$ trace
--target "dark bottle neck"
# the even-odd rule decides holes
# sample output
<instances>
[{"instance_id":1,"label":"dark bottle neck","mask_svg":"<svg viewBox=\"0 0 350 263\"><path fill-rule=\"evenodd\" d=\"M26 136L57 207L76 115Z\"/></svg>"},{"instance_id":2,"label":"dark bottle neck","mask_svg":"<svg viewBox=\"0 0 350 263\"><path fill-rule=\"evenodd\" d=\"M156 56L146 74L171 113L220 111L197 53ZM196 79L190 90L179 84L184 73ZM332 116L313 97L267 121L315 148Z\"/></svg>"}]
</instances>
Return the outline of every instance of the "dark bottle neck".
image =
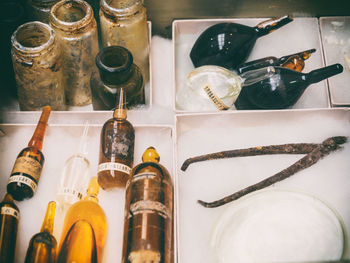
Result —
<instances>
[{"instance_id":1,"label":"dark bottle neck","mask_svg":"<svg viewBox=\"0 0 350 263\"><path fill-rule=\"evenodd\" d=\"M40 150L42 149L44 137L46 129L49 116L51 111L51 107L49 106L45 106L43 109L42 113L33 135L31 139L28 144L28 146L33 146L39 149Z\"/></svg>"},{"instance_id":2,"label":"dark bottle neck","mask_svg":"<svg viewBox=\"0 0 350 263\"><path fill-rule=\"evenodd\" d=\"M317 50L315 49L312 49L304 51L289 55L284 56L278 59L278 64L281 65L287 61L289 59L296 56L303 60L304 60L308 59L311 55L313 53Z\"/></svg>"},{"instance_id":3,"label":"dark bottle neck","mask_svg":"<svg viewBox=\"0 0 350 263\"><path fill-rule=\"evenodd\" d=\"M311 71L310 73L306 74L306 78L309 83L316 83L321 81L325 79L338 74L342 72L343 70L343 68L341 64L333 64L333 65L322 68L315 70Z\"/></svg>"},{"instance_id":4,"label":"dark bottle neck","mask_svg":"<svg viewBox=\"0 0 350 263\"><path fill-rule=\"evenodd\" d=\"M96 57L96 64L99 70L100 76L102 81L105 85L110 86L118 85L125 82L131 77L133 68L133 57L129 50L123 47L119 46L111 46L105 48L100 51Z\"/></svg>"},{"instance_id":5,"label":"dark bottle neck","mask_svg":"<svg viewBox=\"0 0 350 263\"><path fill-rule=\"evenodd\" d=\"M262 22L255 26L254 29L259 37L268 34L273 31L293 21L293 17L288 15L280 17L276 18L273 18Z\"/></svg>"}]
</instances>

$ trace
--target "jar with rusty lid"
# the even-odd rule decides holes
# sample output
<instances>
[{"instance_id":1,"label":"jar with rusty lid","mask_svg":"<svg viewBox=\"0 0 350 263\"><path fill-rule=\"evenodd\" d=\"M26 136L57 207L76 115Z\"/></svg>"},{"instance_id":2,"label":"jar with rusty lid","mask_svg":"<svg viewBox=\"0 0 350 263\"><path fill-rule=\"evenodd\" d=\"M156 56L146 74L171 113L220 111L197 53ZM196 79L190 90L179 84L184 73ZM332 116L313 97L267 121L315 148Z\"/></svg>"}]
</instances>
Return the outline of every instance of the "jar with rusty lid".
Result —
<instances>
[{"instance_id":1,"label":"jar with rusty lid","mask_svg":"<svg viewBox=\"0 0 350 263\"><path fill-rule=\"evenodd\" d=\"M62 0L52 7L50 15L50 24L55 32L62 51L62 61L63 79L66 95L66 99L68 106L84 106L92 103L92 99L90 87L90 79L93 72L97 70L95 65L94 60L98 52L98 40L96 23L91 6L87 2L80 0Z\"/></svg>"},{"instance_id":2,"label":"jar with rusty lid","mask_svg":"<svg viewBox=\"0 0 350 263\"><path fill-rule=\"evenodd\" d=\"M133 55L135 64L141 69L145 83L149 82L149 45L148 32L146 8L143 4L143 0L101 0L100 13L101 33L102 43L104 47L113 45L122 46L128 49Z\"/></svg>"},{"instance_id":3,"label":"jar with rusty lid","mask_svg":"<svg viewBox=\"0 0 350 263\"><path fill-rule=\"evenodd\" d=\"M12 47L11 51L16 81L20 110L40 110L46 105L50 105L53 110L65 110L65 95L62 83L62 69L60 51L55 34L50 26L41 22L29 22L20 26L13 34L11 38Z\"/></svg>"}]
</instances>

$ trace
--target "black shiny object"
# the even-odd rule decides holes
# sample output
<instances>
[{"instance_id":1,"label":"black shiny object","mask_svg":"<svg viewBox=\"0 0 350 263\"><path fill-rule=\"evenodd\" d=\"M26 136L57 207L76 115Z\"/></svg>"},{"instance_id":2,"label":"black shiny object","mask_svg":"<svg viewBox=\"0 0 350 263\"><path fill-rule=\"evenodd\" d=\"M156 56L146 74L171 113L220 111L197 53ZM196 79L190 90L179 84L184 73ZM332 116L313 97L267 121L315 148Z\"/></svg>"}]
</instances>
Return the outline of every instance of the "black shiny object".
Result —
<instances>
[{"instance_id":1,"label":"black shiny object","mask_svg":"<svg viewBox=\"0 0 350 263\"><path fill-rule=\"evenodd\" d=\"M339 64L335 64L330 66L315 70L307 74L302 73L281 67L275 67L275 74L268 78L248 86L243 87L240 94L235 103L236 108L240 110L267 109L284 109L294 105L301 96L305 90L310 84L315 83L340 73L343 71L343 67Z\"/></svg>"},{"instance_id":2,"label":"black shiny object","mask_svg":"<svg viewBox=\"0 0 350 263\"><path fill-rule=\"evenodd\" d=\"M280 27L292 21L291 16L285 16L280 18L268 20L261 23L254 27L251 27L235 23L221 23L211 26L202 33L196 41L190 53L190 57L195 67L206 65L216 65L231 69L235 69L240 64L246 60L255 44L256 40L260 37L267 34Z\"/></svg>"}]
</instances>

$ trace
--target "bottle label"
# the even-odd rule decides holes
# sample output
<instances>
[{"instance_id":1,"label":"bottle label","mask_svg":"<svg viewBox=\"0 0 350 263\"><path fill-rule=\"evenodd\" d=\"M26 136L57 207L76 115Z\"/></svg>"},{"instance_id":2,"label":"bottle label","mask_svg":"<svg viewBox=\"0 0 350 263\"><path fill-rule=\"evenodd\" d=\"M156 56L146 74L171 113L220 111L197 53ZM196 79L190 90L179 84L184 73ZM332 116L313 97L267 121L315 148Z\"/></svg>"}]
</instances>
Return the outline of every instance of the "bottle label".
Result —
<instances>
[{"instance_id":1,"label":"bottle label","mask_svg":"<svg viewBox=\"0 0 350 263\"><path fill-rule=\"evenodd\" d=\"M119 163L109 162L107 163L102 163L98 165L98 172L104 171L108 171L110 170L123 172L128 174L129 176L131 172L131 168L129 166Z\"/></svg>"},{"instance_id":2,"label":"bottle label","mask_svg":"<svg viewBox=\"0 0 350 263\"><path fill-rule=\"evenodd\" d=\"M16 159L12 172L11 173L11 174L18 173L22 173L27 174L34 178L37 181L39 181L42 169L40 162L30 157L20 157Z\"/></svg>"},{"instance_id":3,"label":"bottle label","mask_svg":"<svg viewBox=\"0 0 350 263\"><path fill-rule=\"evenodd\" d=\"M110 159L113 155L115 158L128 159L132 159L133 157L133 143L134 141L133 134L127 133L121 133L116 127L115 129L107 130L105 136L106 137L105 142L103 145L103 153L105 157Z\"/></svg>"},{"instance_id":4,"label":"bottle label","mask_svg":"<svg viewBox=\"0 0 350 263\"><path fill-rule=\"evenodd\" d=\"M134 203L130 205L130 209L128 214L128 218L130 218L138 214L149 213L155 213L166 219L168 218L171 219L171 214L168 208L163 204L159 202L155 201L146 200L142 200Z\"/></svg>"},{"instance_id":5,"label":"bottle label","mask_svg":"<svg viewBox=\"0 0 350 263\"><path fill-rule=\"evenodd\" d=\"M60 188L57 192L57 195L70 196L75 197L73 198L78 198L80 200L82 199L83 195L80 191L70 188L66 187L64 187Z\"/></svg>"},{"instance_id":6,"label":"bottle label","mask_svg":"<svg viewBox=\"0 0 350 263\"><path fill-rule=\"evenodd\" d=\"M126 189L133 183L139 180L150 179L156 180L158 176L159 179L159 177L156 173L152 172L141 172L143 173L139 173L132 176L131 180L128 180L126 184Z\"/></svg>"},{"instance_id":7,"label":"bottle label","mask_svg":"<svg viewBox=\"0 0 350 263\"><path fill-rule=\"evenodd\" d=\"M11 207L2 207L1 210L1 215L7 215L15 217L17 219L19 219L19 211Z\"/></svg>"},{"instance_id":8,"label":"bottle label","mask_svg":"<svg viewBox=\"0 0 350 263\"><path fill-rule=\"evenodd\" d=\"M36 191L37 185L35 182L28 177L19 175L13 175L15 176L10 176L8 183L22 183L30 187L34 193Z\"/></svg>"},{"instance_id":9,"label":"bottle label","mask_svg":"<svg viewBox=\"0 0 350 263\"><path fill-rule=\"evenodd\" d=\"M204 84L203 90L205 91L209 98L217 108L217 109L222 110L228 110L229 108L216 94L211 88L209 84L205 85Z\"/></svg>"}]
</instances>

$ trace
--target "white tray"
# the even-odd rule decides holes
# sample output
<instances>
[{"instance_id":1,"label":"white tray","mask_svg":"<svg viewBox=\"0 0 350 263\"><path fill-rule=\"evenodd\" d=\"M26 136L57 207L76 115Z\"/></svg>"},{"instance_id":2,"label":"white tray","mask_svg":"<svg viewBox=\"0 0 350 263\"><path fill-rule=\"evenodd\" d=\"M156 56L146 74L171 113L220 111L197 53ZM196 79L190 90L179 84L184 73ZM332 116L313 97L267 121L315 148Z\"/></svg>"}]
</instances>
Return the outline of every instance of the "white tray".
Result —
<instances>
[{"instance_id":1,"label":"white tray","mask_svg":"<svg viewBox=\"0 0 350 263\"><path fill-rule=\"evenodd\" d=\"M320 143L326 138L337 135L350 136L350 109L325 109L319 110L245 112L228 112L220 114L185 114L177 116L176 136L177 144L176 164L178 188L178 250L179 262L183 263L192 262L216 262L213 250L210 245L211 232L220 215L225 211L226 206L215 208L205 208L198 204L196 200L212 201L219 199L268 177L287 167L302 157L301 155L274 155L224 159L201 162L190 165L185 172L179 170L185 159L203 154L221 151L265 145L304 142ZM350 152L350 142L347 142L342 150L332 153L311 167L297 173L291 177L275 184L271 188L283 189L304 192L323 200L336 210L344 220L348 232L350 228L350 212L349 203L350 197L349 178L350 164L349 160Z\"/></svg>"},{"instance_id":2,"label":"white tray","mask_svg":"<svg viewBox=\"0 0 350 263\"><path fill-rule=\"evenodd\" d=\"M307 72L324 66L322 50L319 31L318 18L295 18L292 22L269 34L258 39L250 55L247 60L248 61L269 56L274 56L279 57L315 48L316 50L306 62L303 72ZM173 104L174 110L178 113L184 113L189 112L179 109L176 105L175 99L178 88L185 83L185 79L190 72L194 68L189 56L192 47L199 36L206 28L215 24L223 22L233 22L242 24L253 27L265 19L259 18L244 18L240 19L208 19L186 20L175 20L173 23L173 34L174 72L174 99ZM293 109L316 108L326 108L330 107L328 93L328 89L326 80L309 86L297 103L292 107Z\"/></svg>"},{"instance_id":3,"label":"white tray","mask_svg":"<svg viewBox=\"0 0 350 263\"><path fill-rule=\"evenodd\" d=\"M30 238L35 234L40 231L41 225L44 219L46 209L48 202L55 199L56 188L65 162L78 148L79 140L83 130L83 125L49 125L47 129L44 141L43 151L45 158L45 162L37 191L33 198L20 202L16 202L20 210L20 220L17 238L16 255L16 262L23 262ZM104 256L104 262L121 262L123 232L124 200L125 190L120 190L106 191L100 190L99 196L100 204L107 216L108 224L108 230ZM0 124L0 130L4 133L0 133L0 157L1 161L0 170L0 195L2 199L6 191L7 182L15 160L18 154L27 144L30 139L35 128L33 125ZM166 167L172 175L174 166L173 153L173 127L157 125L159 126L135 126L135 141L134 164L140 163L142 154L145 149L150 146L154 146L160 155L160 163ZM99 150L99 144L101 125L95 125L90 127L89 132L88 158L91 164L90 174L92 176L96 175ZM55 232L55 236L58 242L60 238L60 227L56 225ZM62 215L56 214L56 224L58 224Z\"/></svg>"}]
</instances>

